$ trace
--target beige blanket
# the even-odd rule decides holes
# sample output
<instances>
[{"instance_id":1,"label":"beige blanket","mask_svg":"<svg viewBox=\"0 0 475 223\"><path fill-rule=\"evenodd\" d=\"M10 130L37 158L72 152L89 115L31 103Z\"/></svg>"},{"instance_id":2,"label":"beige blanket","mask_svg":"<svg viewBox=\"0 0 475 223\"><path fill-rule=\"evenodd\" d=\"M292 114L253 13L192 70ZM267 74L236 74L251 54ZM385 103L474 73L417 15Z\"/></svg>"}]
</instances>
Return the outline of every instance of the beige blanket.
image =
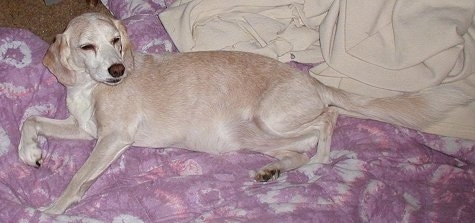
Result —
<instances>
[{"instance_id":1,"label":"beige blanket","mask_svg":"<svg viewBox=\"0 0 475 223\"><path fill-rule=\"evenodd\" d=\"M294 61L304 63L319 64L310 70L313 76L326 84L360 94L374 96L385 96L397 94L401 92L416 91L439 84L452 84L460 86L475 98L475 0L459 0L455 1L437 0L414 1L410 0L369 1L353 0L214 0L178 0L160 15L160 19L180 51L225 50L236 50L254 52L278 59L283 62ZM453 112L444 120L424 131L443 135L475 139L475 102L470 105Z\"/></svg>"}]
</instances>

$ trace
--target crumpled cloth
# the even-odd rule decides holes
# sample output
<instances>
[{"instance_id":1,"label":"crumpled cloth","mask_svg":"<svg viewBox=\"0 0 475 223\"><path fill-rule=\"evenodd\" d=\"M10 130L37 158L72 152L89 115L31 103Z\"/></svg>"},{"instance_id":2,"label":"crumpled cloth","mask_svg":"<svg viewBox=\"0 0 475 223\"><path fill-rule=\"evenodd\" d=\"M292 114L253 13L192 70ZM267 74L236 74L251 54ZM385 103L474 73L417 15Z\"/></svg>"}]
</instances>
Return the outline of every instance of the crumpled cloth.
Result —
<instances>
[{"instance_id":1,"label":"crumpled cloth","mask_svg":"<svg viewBox=\"0 0 475 223\"><path fill-rule=\"evenodd\" d=\"M415 1L409 0L370 1L352 0L222 0L178 0L159 15L162 22L178 49L182 52L212 50L235 50L259 53L286 62L293 61L315 65L309 73L325 84L359 94L380 97L393 95L403 92L411 92L442 84L458 85L475 98L475 0L460 0L456 1L438 0ZM449 117L424 131L447 136L475 139L475 102L468 106L452 112Z\"/></svg>"}]
</instances>

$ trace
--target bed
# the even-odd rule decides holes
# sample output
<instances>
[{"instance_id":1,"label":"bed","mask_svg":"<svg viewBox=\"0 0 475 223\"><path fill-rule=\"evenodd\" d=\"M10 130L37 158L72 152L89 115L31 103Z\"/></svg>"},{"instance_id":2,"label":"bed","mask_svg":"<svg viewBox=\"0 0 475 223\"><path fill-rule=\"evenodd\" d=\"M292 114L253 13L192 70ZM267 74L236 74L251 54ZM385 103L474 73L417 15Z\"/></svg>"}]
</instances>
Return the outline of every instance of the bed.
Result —
<instances>
[{"instance_id":1,"label":"bed","mask_svg":"<svg viewBox=\"0 0 475 223\"><path fill-rule=\"evenodd\" d=\"M87 192L80 202L72 206L63 215L51 216L39 212L36 208L48 205L58 197L74 174L91 152L94 141L48 139L42 138L40 142L45 158L43 165L37 169L20 162L17 153L21 124L30 114L64 119L67 115L64 88L41 63L48 44L27 30L7 28L0 29L0 222L296 222L473 222L475 218L475 141L429 134L376 121L359 119L343 116L339 117L332 142L331 163L327 165L311 163L282 175L278 180L266 183L255 182L252 176L254 170L272 161L271 157L247 151L218 155L213 155L174 148L163 148L157 149L133 147L127 151L105 171ZM136 50L151 53L177 50L157 17L173 0L108 0L102 1L117 18L123 19ZM302 65L295 65L302 69L309 68Z\"/></svg>"}]
</instances>

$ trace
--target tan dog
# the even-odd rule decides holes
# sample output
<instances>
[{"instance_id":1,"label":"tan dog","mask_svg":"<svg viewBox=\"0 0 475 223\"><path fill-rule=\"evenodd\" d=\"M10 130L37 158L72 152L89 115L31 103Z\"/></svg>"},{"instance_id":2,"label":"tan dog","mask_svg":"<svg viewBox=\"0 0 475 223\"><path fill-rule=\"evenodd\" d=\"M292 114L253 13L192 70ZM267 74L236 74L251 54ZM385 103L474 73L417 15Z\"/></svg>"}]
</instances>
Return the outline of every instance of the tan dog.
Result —
<instances>
[{"instance_id":1,"label":"tan dog","mask_svg":"<svg viewBox=\"0 0 475 223\"><path fill-rule=\"evenodd\" d=\"M30 117L23 124L19 150L20 159L31 166L40 166L43 156L37 145L38 135L72 139L97 139L96 145L90 156L74 177L57 201L44 210L48 213L59 214L74 202L78 202L87 189L106 168L130 146L155 147L178 147L210 153L219 153L247 149L267 154L278 159L256 171L255 180L266 181L279 177L280 172L298 168L309 161L308 153L317 147L316 162L327 163L329 159L331 136L339 109L356 112L366 117L396 124L417 128L437 120L448 110L472 100L457 90L446 87L440 87L422 92L383 99L373 99L352 94L325 86L312 77L276 60L254 54L239 52L207 52L155 55L149 55L133 52L125 29L120 21L100 14L88 13L72 20L63 34L59 34L44 58L44 63L67 89L67 105L71 116L63 121L39 117Z\"/></svg>"}]
</instances>

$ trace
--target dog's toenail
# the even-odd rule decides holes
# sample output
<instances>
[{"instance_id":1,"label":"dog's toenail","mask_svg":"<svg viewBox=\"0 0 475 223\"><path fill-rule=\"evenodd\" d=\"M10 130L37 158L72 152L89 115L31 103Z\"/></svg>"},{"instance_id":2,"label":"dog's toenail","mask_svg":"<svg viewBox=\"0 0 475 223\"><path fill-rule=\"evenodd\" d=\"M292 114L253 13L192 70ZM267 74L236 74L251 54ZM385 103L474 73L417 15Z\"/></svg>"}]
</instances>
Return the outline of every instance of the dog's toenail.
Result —
<instances>
[{"instance_id":1,"label":"dog's toenail","mask_svg":"<svg viewBox=\"0 0 475 223\"><path fill-rule=\"evenodd\" d=\"M280 173L281 173L279 169L271 171L272 174L274 179L278 179L276 178L280 177Z\"/></svg>"}]
</instances>

